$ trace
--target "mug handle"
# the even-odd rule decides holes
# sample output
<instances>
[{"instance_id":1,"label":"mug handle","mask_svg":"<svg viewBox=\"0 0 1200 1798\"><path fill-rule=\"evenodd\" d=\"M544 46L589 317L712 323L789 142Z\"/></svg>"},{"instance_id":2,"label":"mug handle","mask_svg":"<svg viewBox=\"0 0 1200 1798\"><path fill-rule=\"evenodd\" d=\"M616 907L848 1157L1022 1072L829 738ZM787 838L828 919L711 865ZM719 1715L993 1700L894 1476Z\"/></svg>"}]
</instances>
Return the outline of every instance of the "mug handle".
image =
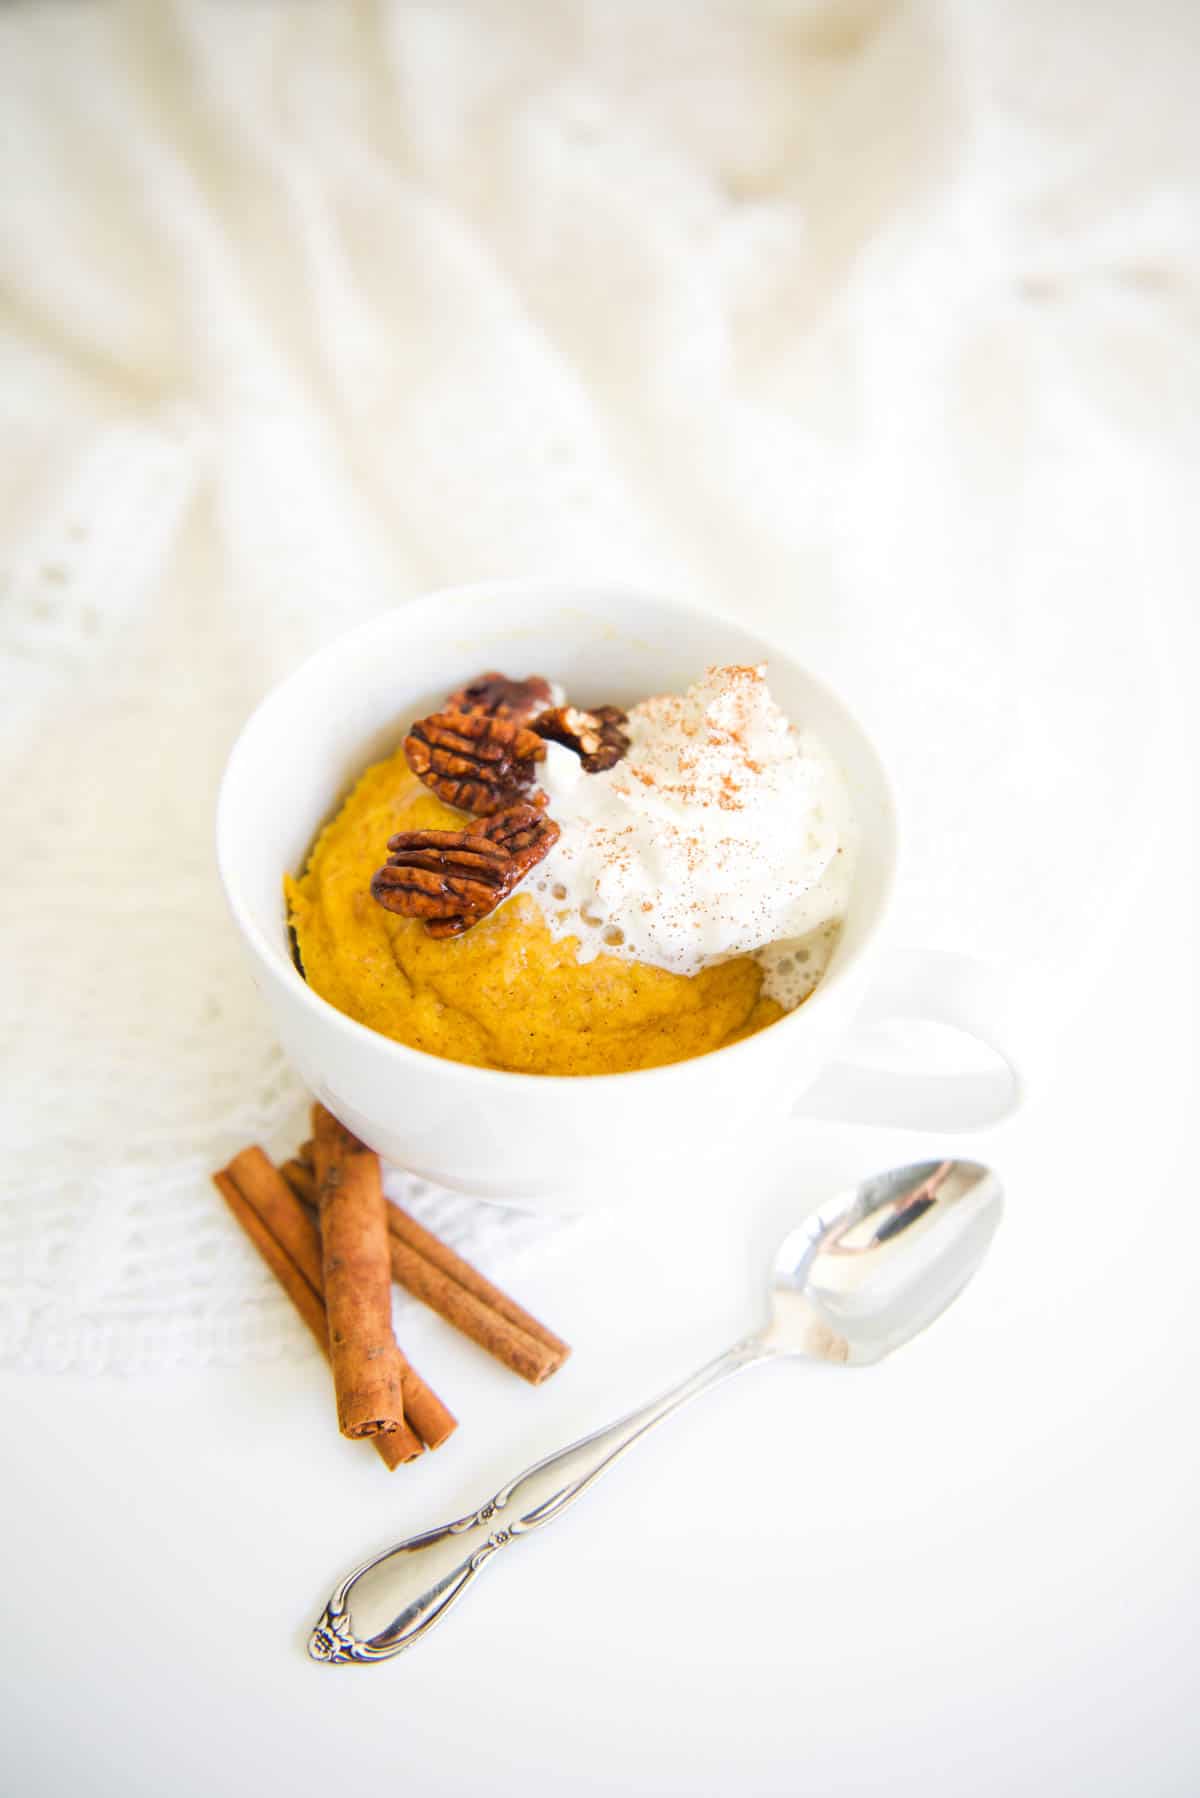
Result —
<instances>
[{"instance_id":1,"label":"mug handle","mask_svg":"<svg viewBox=\"0 0 1200 1798\"><path fill-rule=\"evenodd\" d=\"M900 949L889 953L855 1021L856 1026L908 1019L944 1024L985 1042L1001 1060L993 1070L955 1074L910 1073L855 1064L852 1058L853 1038L796 1103L794 1117L946 1132L977 1130L1000 1122L1018 1108L1027 1092L1027 1032L1019 1015L1022 1003L1014 970L954 952L931 949Z\"/></svg>"}]
</instances>

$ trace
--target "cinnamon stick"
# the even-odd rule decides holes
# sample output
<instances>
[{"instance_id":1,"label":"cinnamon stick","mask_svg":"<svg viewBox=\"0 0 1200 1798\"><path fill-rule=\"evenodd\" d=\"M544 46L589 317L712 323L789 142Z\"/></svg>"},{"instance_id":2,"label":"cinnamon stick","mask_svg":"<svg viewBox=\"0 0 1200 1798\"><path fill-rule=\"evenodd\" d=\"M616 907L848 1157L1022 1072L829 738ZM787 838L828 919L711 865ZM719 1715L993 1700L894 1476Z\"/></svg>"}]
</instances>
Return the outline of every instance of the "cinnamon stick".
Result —
<instances>
[{"instance_id":1,"label":"cinnamon stick","mask_svg":"<svg viewBox=\"0 0 1200 1798\"><path fill-rule=\"evenodd\" d=\"M541 1383L559 1368L570 1353L569 1346L531 1316L402 1208L386 1200L392 1279L532 1385ZM315 1196L315 1176L297 1156L280 1169L297 1196L310 1204Z\"/></svg>"},{"instance_id":2,"label":"cinnamon stick","mask_svg":"<svg viewBox=\"0 0 1200 1798\"><path fill-rule=\"evenodd\" d=\"M236 1219L282 1287L323 1352L327 1354L327 1335L325 1311L323 1300L262 1221L237 1184L230 1169L213 1174L212 1179Z\"/></svg>"},{"instance_id":3,"label":"cinnamon stick","mask_svg":"<svg viewBox=\"0 0 1200 1798\"><path fill-rule=\"evenodd\" d=\"M401 1378L404 1409L407 1422L430 1450L437 1450L458 1427L456 1418L412 1366L400 1350Z\"/></svg>"},{"instance_id":4,"label":"cinnamon stick","mask_svg":"<svg viewBox=\"0 0 1200 1798\"><path fill-rule=\"evenodd\" d=\"M404 1398L404 1414L428 1448L437 1448L458 1427L455 1418L406 1358L400 1378ZM317 1177L297 1159L285 1162L279 1171L290 1187L295 1199L300 1199L309 1204L316 1203ZM314 1242L320 1255L320 1242L315 1226L310 1225Z\"/></svg>"},{"instance_id":5,"label":"cinnamon stick","mask_svg":"<svg viewBox=\"0 0 1200 1798\"><path fill-rule=\"evenodd\" d=\"M404 1420L401 1362L392 1327L389 1245L378 1158L365 1151L322 1106L315 1109L315 1156L324 1289L339 1427L347 1437L358 1439L398 1428Z\"/></svg>"},{"instance_id":6,"label":"cinnamon stick","mask_svg":"<svg viewBox=\"0 0 1200 1798\"><path fill-rule=\"evenodd\" d=\"M247 1195L230 1168L214 1174L212 1179L240 1226L268 1265L328 1360L328 1334L324 1301L319 1288L276 1237L256 1207L255 1200L262 1197L264 1182L258 1169L238 1156L239 1172L250 1187L252 1196ZM422 1454L422 1445L411 1429L403 1427L373 1439L374 1446L389 1470ZM300 1222L316 1241L315 1227L293 1198ZM264 1155L262 1159L271 1174L276 1172ZM297 1226L296 1239L302 1239L303 1233ZM278 1216L278 1207L272 1206L273 1215Z\"/></svg>"},{"instance_id":7,"label":"cinnamon stick","mask_svg":"<svg viewBox=\"0 0 1200 1798\"><path fill-rule=\"evenodd\" d=\"M253 1145L235 1155L224 1171L235 1183L262 1223L295 1264L316 1293L324 1295L320 1236L312 1216L301 1205L261 1146Z\"/></svg>"},{"instance_id":8,"label":"cinnamon stick","mask_svg":"<svg viewBox=\"0 0 1200 1798\"><path fill-rule=\"evenodd\" d=\"M324 1271L321 1239L314 1221L262 1149L254 1145L237 1155L227 1169L262 1220L317 1292L323 1292ZM397 1347L403 1404L410 1432L402 1424L399 1431L381 1433L377 1440L414 1432L429 1449L439 1447L457 1426L453 1416Z\"/></svg>"},{"instance_id":9,"label":"cinnamon stick","mask_svg":"<svg viewBox=\"0 0 1200 1798\"><path fill-rule=\"evenodd\" d=\"M319 1188L323 1183L332 1161L356 1153L369 1153L363 1143L331 1112L321 1102L315 1102L310 1110L314 1134L301 1148L307 1151L307 1160L311 1163Z\"/></svg>"},{"instance_id":10,"label":"cinnamon stick","mask_svg":"<svg viewBox=\"0 0 1200 1798\"><path fill-rule=\"evenodd\" d=\"M392 1342L400 1383L405 1421L429 1449L435 1449L443 1444L457 1427L457 1420L400 1350L393 1336ZM311 1240L323 1271L322 1238L294 1194L284 1182L281 1169L277 1182L286 1195L288 1210L302 1219L309 1232L306 1244ZM353 1162L367 1161L374 1164L374 1178L377 1184L379 1177L378 1157L368 1151L338 1125L338 1134L329 1130L335 1153L353 1144ZM390 1269L388 1283L388 1327L390 1332ZM316 1189L315 1175L305 1182L311 1191ZM276 1172L264 1155L263 1160L274 1177ZM335 1158L328 1166L337 1165Z\"/></svg>"},{"instance_id":11,"label":"cinnamon stick","mask_svg":"<svg viewBox=\"0 0 1200 1798\"><path fill-rule=\"evenodd\" d=\"M279 1172L291 1189L295 1196L309 1206L315 1207L317 1194L315 1176L310 1165L305 1165L297 1156L280 1164Z\"/></svg>"},{"instance_id":12,"label":"cinnamon stick","mask_svg":"<svg viewBox=\"0 0 1200 1798\"><path fill-rule=\"evenodd\" d=\"M431 1297L424 1300L528 1380L537 1385L561 1366L571 1353L570 1346L532 1316L400 1206L386 1200L394 1277L420 1298L425 1296L413 1282L415 1257L421 1259L443 1276L448 1288L454 1286L476 1303L468 1308L456 1297L455 1302L460 1308L461 1323ZM467 1320L477 1318L480 1309L499 1321L486 1325L491 1341L476 1333ZM398 1246L406 1252L402 1260L397 1252Z\"/></svg>"},{"instance_id":13,"label":"cinnamon stick","mask_svg":"<svg viewBox=\"0 0 1200 1798\"><path fill-rule=\"evenodd\" d=\"M487 1305L432 1262L415 1251L395 1233L390 1233L391 1276L446 1320L527 1381L537 1386L557 1369L563 1358Z\"/></svg>"}]
</instances>

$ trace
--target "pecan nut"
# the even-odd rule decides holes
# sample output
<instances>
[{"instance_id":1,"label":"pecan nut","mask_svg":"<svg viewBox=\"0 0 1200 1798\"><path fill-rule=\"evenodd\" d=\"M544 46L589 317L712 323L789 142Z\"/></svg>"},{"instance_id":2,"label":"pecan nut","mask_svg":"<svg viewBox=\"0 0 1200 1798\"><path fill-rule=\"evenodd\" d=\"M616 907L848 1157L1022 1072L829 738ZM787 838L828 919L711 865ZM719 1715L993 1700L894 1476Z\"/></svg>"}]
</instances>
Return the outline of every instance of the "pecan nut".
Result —
<instances>
[{"instance_id":1,"label":"pecan nut","mask_svg":"<svg viewBox=\"0 0 1200 1798\"><path fill-rule=\"evenodd\" d=\"M371 894L380 905L401 915L424 920L427 933L438 938L458 937L494 910L558 840L559 829L537 805L519 804L480 823L474 823L461 832L429 830L398 833L389 840L387 863L372 877Z\"/></svg>"},{"instance_id":2,"label":"pecan nut","mask_svg":"<svg viewBox=\"0 0 1200 1798\"><path fill-rule=\"evenodd\" d=\"M430 922L482 917L504 898L512 860L505 849L483 837L472 837L471 832L427 831L404 832L390 839L388 862L372 877L371 894L385 909Z\"/></svg>"},{"instance_id":3,"label":"pecan nut","mask_svg":"<svg viewBox=\"0 0 1200 1798\"><path fill-rule=\"evenodd\" d=\"M405 741L405 751L411 769L443 802L479 816L489 816L516 802L532 785L535 763L545 758L545 748L541 738L523 726L494 715L441 712L415 723Z\"/></svg>"},{"instance_id":4,"label":"pecan nut","mask_svg":"<svg viewBox=\"0 0 1200 1798\"><path fill-rule=\"evenodd\" d=\"M490 671L479 675L444 701L442 710L463 715L484 715L504 718L519 724L526 723L553 705L553 695L550 683L541 676L531 675L522 680L515 680L497 671Z\"/></svg>"},{"instance_id":5,"label":"pecan nut","mask_svg":"<svg viewBox=\"0 0 1200 1798\"><path fill-rule=\"evenodd\" d=\"M600 772L615 766L628 751L630 739L625 729L627 714L618 707L606 706L586 710L568 705L547 710L533 720L532 729L541 737L562 744L580 754L583 768L588 772Z\"/></svg>"},{"instance_id":6,"label":"pecan nut","mask_svg":"<svg viewBox=\"0 0 1200 1798\"><path fill-rule=\"evenodd\" d=\"M544 857L559 839L561 829L544 811L545 795L540 795L532 802L519 803L488 819L477 828L488 840L504 849L519 869L516 879L521 878Z\"/></svg>"}]
</instances>

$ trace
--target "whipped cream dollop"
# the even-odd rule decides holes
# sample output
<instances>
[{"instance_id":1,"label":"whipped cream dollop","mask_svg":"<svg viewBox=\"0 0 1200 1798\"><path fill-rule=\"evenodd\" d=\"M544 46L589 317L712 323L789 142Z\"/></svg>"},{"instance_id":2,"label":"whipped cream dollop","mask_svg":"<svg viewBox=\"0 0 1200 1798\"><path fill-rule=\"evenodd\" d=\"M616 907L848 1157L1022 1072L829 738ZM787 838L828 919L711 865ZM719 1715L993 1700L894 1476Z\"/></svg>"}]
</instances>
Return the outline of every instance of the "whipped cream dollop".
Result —
<instances>
[{"instance_id":1,"label":"whipped cream dollop","mask_svg":"<svg viewBox=\"0 0 1200 1798\"><path fill-rule=\"evenodd\" d=\"M604 773L586 773L574 751L551 742L538 776L562 836L523 889L538 903L554 936L577 936L581 961L604 951L688 975L733 956L756 952L764 964L765 990L790 1007L806 997L824 967L846 907L854 865L855 827L847 784L832 756L812 731L792 725L768 692L765 666L714 666L682 696L662 695L643 700L628 715L629 753Z\"/></svg>"}]
</instances>

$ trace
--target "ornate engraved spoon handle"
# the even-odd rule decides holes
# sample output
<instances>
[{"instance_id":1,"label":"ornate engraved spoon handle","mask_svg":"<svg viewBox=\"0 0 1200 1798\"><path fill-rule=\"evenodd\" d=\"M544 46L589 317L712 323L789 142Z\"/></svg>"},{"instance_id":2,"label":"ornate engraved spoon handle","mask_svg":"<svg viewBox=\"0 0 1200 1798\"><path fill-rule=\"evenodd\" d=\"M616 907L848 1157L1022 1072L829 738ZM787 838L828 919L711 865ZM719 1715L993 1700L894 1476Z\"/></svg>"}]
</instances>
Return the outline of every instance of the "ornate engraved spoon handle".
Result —
<instances>
[{"instance_id":1,"label":"ornate engraved spoon handle","mask_svg":"<svg viewBox=\"0 0 1200 1798\"><path fill-rule=\"evenodd\" d=\"M311 1658L331 1662L384 1660L411 1646L441 1620L497 1551L558 1517L647 1432L692 1399L743 1368L771 1356L760 1337L749 1337L652 1402L530 1467L507 1484L475 1513L411 1538L371 1559L351 1573L334 1591L308 1642ZM380 1625L368 1632L369 1620Z\"/></svg>"}]
</instances>

